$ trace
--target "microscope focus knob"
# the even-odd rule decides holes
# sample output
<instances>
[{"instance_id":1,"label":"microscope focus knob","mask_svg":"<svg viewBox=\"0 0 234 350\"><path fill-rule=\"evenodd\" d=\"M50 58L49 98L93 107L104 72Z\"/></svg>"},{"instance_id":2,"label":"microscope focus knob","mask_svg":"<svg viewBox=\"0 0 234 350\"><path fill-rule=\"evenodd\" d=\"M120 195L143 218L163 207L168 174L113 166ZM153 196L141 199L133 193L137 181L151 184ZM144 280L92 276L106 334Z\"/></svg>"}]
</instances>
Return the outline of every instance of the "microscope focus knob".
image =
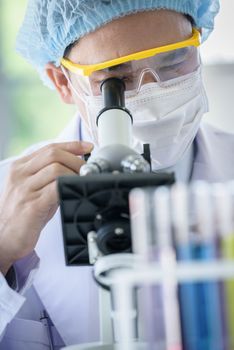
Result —
<instances>
[{"instance_id":1,"label":"microscope focus knob","mask_svg":"<svg viewBox=\"0 0 234 350\"><path fill-rule=\"evenodd\" d=\"M124 173L149 173L150 171L150 164L140 155L130 155L123 159L123 160L121 163L122 168Z\"/></svg>"},{"instance_id":2,"label":"microscope focus knob","mask_svg":"<svg viewBox=\"0 0 234 350\"><path fill-rule=\"evenodd\" d=\"M107 160L100 158L94 158L93 160L88 163L83 165L80 170L80 176L93 175L97 174L110 172L110 166Z\"/></svg>"}]
</instances>

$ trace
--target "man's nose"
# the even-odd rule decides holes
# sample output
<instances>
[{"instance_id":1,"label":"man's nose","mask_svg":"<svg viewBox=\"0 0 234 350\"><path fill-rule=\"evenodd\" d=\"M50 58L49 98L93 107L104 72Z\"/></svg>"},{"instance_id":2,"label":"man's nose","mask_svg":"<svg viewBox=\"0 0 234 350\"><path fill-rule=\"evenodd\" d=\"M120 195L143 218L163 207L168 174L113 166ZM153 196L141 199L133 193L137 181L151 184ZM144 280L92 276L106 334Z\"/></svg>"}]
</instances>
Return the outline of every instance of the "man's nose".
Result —
<instances>
[{"instance_id":1,"label":"man's nose","mask_svg":"<svg viewBox=\"0 0 234 350\"><path fill-rule=\"evenodd\" d=\"M141 86L142 86L148 83L156 82L160 82L160 79L156 71L153 70L149 68L147 68L142 71L140 76L138 90L140 90Z\"/></svg>"}]
</instances>

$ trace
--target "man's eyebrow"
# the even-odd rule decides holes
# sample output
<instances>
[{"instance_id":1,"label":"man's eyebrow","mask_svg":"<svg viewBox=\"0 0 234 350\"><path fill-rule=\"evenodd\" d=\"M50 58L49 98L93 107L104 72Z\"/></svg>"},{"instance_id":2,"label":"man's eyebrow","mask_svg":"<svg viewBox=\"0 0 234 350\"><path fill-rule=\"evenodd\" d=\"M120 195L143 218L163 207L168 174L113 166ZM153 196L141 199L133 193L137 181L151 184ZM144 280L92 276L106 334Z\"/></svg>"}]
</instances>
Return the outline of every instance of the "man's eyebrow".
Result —
<instances>
[{"instance_id":1,"label":"man's eyebrow","mask_svg":"<svg viewBox=\"0 0 234 350\"><path fill-rule=\"evenodd\" d=\"M102 76L109 73L110 74L112 75L118 73L122 73L126 72L126 69L131 68L131 64L130 62L126 62L121 64L113 66L97 71L93 72L92 75L92 76L98 78L96 79L100 79L100 76Z\"/></svg>"},{"instance_id":2,"label":"man's eyebrow","mask_svg":"<svg viewBox=\"0 0 234 350\"><path fill-rule=\"evenodd\" d=\"M129 62L124 62L126 63L117 64L119 65L112 66L106 69L108 69L108 71L114 71L122 68L126 68L131 66L131 63Z\"/></svg>"}]
</instances>

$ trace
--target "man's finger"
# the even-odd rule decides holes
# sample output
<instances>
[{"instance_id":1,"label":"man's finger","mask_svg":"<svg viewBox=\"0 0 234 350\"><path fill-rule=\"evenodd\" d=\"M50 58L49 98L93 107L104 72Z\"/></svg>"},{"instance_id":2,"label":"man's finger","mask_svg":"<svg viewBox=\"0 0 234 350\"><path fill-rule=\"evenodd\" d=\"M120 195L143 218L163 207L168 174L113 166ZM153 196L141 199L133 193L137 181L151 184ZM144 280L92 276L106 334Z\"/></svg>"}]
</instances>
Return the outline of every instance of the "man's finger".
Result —
<instances>
[{"instance_id":1,"label":"man's finger","mask_svg":"<svg viewBox=\"0 0 234 350\"><path fill-rule=\"evenodd\" d=\"M57 163L58 163L71 170L78 174L80 170L81 165L82 165L86 162L83 160L78 156L63 150L55 148L55 149L49 151L45 156L39 155L34 159L32 159L25 164L24 169L24 173L27 175L33 175L39 172L44 168L52 164Z\"/></svg>"},{"instance_id":2,"label":"man's finger","mask_svg":"<svg viewBox=\"0 0 234 350\"><path fill-rule=\"evenodd\" d=\"M44 168L30 178L28 184L31 190L32 191L36 191L41 189L45 187L49 184L55 181L59 176L72 175L76 175L78 174L70 169L69 169L58 163L53 163ZM82 165L81 163L80 166Z\"/></svg>"},{"instance_id":3,"label":"man's finger","mask_svg":"<svg viewBox=\"0 0 234 350\"><path fill-rule=\"evenodd\" d=\"M25 163L39 156L44 156L49 153L53 152L56 149L60 149L71 153L75 155L83 155L92 151L93 147L94 147L92 143L81 141L71 141L73 142L54 143L45 146L25 156L18 159L17 161L21 163Z\"/></svg>"}]
</instances>

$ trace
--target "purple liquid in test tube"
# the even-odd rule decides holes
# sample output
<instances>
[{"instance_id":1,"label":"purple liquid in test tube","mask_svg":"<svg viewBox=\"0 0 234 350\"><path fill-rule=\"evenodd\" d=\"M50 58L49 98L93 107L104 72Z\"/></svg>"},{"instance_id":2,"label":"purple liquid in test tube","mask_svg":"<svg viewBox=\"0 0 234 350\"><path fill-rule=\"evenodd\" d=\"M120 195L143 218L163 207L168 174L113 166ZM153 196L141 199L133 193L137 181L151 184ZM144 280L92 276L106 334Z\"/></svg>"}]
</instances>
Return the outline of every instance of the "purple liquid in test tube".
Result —
<instances>
[{"instance_id":1,"label":"purple liquid in test tube","mask_svg":"<svg viewBox=\"0 0 234 350\"><path fill-rule=\"evenodd\" d=\"M155 245L155 237L152 216L153 212L152 201L152 197L150 192L146 190L137 189L131 192L130 199L131 225L132 229L133 251L136 254L140 255L143 259L145 266L149 265L153 262L157 261L158 257L158 252ZM140 339L147 343L147 348L151 350L156 348L160 350L164 348L165 335L164 316L162 301L162 289L160 285L155 286L145 285L140 288L138 295L138 307L140 323Z\"/></svg>"}]
</instances>

